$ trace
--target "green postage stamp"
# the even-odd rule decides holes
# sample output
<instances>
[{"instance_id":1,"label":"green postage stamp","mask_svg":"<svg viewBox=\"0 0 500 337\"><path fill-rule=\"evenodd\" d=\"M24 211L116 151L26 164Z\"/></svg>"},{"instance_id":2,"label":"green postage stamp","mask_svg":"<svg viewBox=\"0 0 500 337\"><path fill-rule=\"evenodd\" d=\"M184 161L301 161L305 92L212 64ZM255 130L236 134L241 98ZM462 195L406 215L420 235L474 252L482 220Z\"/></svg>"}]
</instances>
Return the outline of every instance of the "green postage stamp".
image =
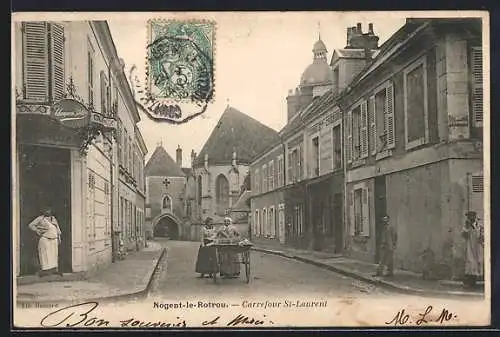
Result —
<instances>
[{"instance_id":1,"label":"green postage stamp","mask_svg":"<svg viewBox=\"0 0 500 337\"><path fill-rule=\"evenodd\" d=\"M142 99L144 106L149 117L159 121L164 120L171 122L182 122L204 112L207 104L212 101L214 93L214 57L215 23L210 21L148 20L148 35L146 73L146 97Z\"/></svg>"}]
</instances>

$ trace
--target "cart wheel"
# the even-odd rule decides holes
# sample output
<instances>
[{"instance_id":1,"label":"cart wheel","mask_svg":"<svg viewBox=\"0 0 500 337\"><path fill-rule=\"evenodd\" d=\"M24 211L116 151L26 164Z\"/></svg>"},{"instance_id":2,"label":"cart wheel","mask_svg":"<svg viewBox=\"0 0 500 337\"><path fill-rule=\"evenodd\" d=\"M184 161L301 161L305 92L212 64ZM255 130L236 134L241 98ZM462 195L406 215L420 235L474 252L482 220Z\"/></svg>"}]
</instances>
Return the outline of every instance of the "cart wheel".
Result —
<instances>
[{"instance_id":1,"label":"cart wheel","mask_svg":"<svg viewBox=\"0 0 500 337\"><path fill-rule=\"evenodd\" d=\"M250 281L250 273L251 275L250 268L250 253L249 251L245 253L245 265L246 281L247 285Z\"/></svg>"}]
</instances>

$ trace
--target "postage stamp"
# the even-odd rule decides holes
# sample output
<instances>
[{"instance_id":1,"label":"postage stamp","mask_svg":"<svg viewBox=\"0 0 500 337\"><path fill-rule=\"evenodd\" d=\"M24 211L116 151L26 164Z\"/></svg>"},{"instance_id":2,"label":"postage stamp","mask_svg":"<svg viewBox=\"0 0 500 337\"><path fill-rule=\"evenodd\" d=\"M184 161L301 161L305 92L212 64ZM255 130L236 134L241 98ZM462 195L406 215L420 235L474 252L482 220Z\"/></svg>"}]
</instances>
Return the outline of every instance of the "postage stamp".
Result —
<instances>
[{"instance_id":1,"label":"postage stamp","mask_svg":"<svg viewBox=\"0 0 500 337\"><path fill-rule=\"evenodd\" d=\"M251 12L57 13L24 12L12 14L12 167L11 278L14 328L79 329L236 329L369 328L470 327L490 325L492 289L491 246L489 129L490 123L490 48L488 12L367 12Z\"/></svg>"},{"instance_id":2,"label":"postage stamp","mask_svg":"<svg viewBox=\"0 0 500 337\"><path fill-rule=\"evenodd\" d=\"M215 27L215 22L200 20L172 20L152 19L147 22L148 35L146 69L146 82L145 95L140 98L142 110L151 118L158 121L165 121L173 123L183 123L204 112L208 103L213 101L215 89L214 67Z\"/></svg>"}]
</instances>

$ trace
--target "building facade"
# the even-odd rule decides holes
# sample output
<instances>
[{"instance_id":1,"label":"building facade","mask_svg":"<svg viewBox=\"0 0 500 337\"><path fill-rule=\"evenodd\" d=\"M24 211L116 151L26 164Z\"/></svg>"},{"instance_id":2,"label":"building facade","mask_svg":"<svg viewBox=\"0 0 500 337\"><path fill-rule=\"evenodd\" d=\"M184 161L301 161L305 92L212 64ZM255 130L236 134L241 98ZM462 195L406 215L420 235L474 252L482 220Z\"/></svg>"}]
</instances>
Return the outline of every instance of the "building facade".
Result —
<instances>
[{"instance_id":1,"label":"building facade","mask_svg":"<svg viewBox=\"0 0 500 337\"><path fill-rule=\"evenodd\" d=\"M37 270L37 241L26 226L46 207L51 207L54 211L62 231L62 240L59 257L59 266L61 272L83 272L102 267L111 262L118 247L114 244L113 233L119 225L118 211L117 122L120 115L135 107L130 89L108 27L106 21L40 22L16 22L14 34L16 58L14 85L16 89L16 113L13 117L16 125L16 152L14 176L14 230L16 238L16 275L23 276L34 274Z\"/></svg>"},{"instance_id":2,"label":"building facade","mask_svg":"<svg viewBox=\"0 0 500 337\"><path fill-rule=\"evenodd\" d=\"M380 218L387 213L397 230L399 239L395 255L397 267L443 278L460 278L464 265L464 252L460 235L466 210L475 210L482 218L483 210L482 119L483 115L481 25L480 19L438 20L410 20L382 46L379 54L371 64L351 82L350 87L341 94L345 127L345 147L346 175L348 255L371 262L379 261L379 248Z\"/></svg>"},{"instance_id":3,"label":"building facade","mask_svg":"<svg viewBox=\"0 0 500 337\"><path fill-rule=\"evenodd\" d=\"M157 147L148 161L145 169L146 191L147 219L146 217L148 237L159 236L164 236L176 240L181 239L188 235L189 229L184 228L185 218L186 214L185 209L185 202L187 178L182 168L182 150L179 146L176 152L176 161L174 161L160 143Z\"/></svg>"},{"instance_id":4,"label":"building facade","mask_svg":"<svg viewBox=\"0 0 500 337\"><path fill-rule=\"evenodd\" d=\"M232 107L228 106L222 115L218 123L199 154L193 160L193 174L196 179L196 213L192 215L196 219L205 219L210 216L217 222L222 222L223 217L228 215L232 206L236 204L240 196L242 187L248 174L250 164L253 157L278 139L277 132L254 119ZM248 233L248 228L245 224L243 231Z\"/></svg>"}]
</instances>

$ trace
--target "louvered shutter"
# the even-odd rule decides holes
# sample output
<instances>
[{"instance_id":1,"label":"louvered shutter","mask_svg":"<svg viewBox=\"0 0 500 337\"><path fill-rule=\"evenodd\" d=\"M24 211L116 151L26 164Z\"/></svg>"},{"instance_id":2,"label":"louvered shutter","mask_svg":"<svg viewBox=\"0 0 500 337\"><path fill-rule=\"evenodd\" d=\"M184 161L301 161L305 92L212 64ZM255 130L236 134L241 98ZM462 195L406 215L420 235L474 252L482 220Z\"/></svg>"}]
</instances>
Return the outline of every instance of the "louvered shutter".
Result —
<instances>
[{"instance_id":1,"label":"louvered shutter","mask_svg":"<svg viewBox=\"0 0 500 337\"><path fill-rule=\"evenodd\" d=\"M299 145L298 150L298 170L297 174L298 180L301 180L303 176L303 149L302 145Z\"/></svg>"},{"instance_id":2,"label":"louvered shutter","mask_svg":"<svg viewBox=\"0 0 500 337\"><path fill-rule=\"evenodd\" d=\"M483 127L483 68L482 51L481 47L473 47L471 51L471 61L472 83L472 99L473 127Z\"/></svg>"},{"instance_id":3,"label":"louvered shutter","mask_svg":"<svg viewBox=\"0 0 500 337\"><path fill-rule=\"evenodd\" d=\"M370 231L369 210L369 189L365 187L362 191L362 226L363 236L368 236L370 235Z\"/></svg>"},{"instance_id":4,"label":"louvered shutter","mask_svg":"<svg viewBox=\"0 0 500 337\"><path fill-rule=\"evenodd\" d=\"M361 107L361 129L360 140L361 142L360 147L361 153L360 158L366 158L368 155L368 119L367 102L366 100L362 102Z\"/></svg>"},{"instance_id":5,"label":"louvered shutter","mask_svg":"<svg viewBox=\"0 0 500 337\"><path fill-rule=\"evenodd\" d=\"M107 113L107 105L106 101L107 93L107 86L105 74L102 70L100 73L100 92L101 106L101 110L100 112L104 115L108 114Z\"/></svg>"},{"instance_id":6,"label":"louvered shutter","mask_svg":"<svg viewBox=\"0 0 500 337\"><path fill-rule=\"evenodd\" d=\"M484 194L484 180L482 172L477 172L468 175L469 193L469 210L477 212L479 218L483 218L484 206L483 208L484 200L483 198Z\"/></svg>"},{"instance_id":7,"label":"louvered shutter","mask_svg":"<svg viewBox=\"0 0 500 337\"><path fill-rule=\"evenodd\" d=\"M395 147L395 128L394 105L394 91L393 86L391 83L386 89L386 100L385 113L385 117L386 127L385 125L386 133L386 140L387 148L390 149Z\"/></svg>"},{"instance_id":8,"label":"louvered shutter","mask_svg":"<svg viewBox=\"0 0 500 337\"><path fill-rule=\"evenodd\" d=\"M371 96L369 100L369 141L371 145L371 153L372 155L376 155L378 146L377 131L376 124L376 112L375 97Z\"/></svg>"},{"instance_id":9,"label":"louvered shutter","mask_svg":"<svg viewBox=\"0 0 500 337\"><path fill-rule=\"evenodd\" d=\"M349 111L347 115L346 128L346 147L345 151L347 162L347 163L351 163L352 161L352 111Z\"/></svg>"},{"instance_id":10,"label":"louvered shutter","mask_svg":"<svg viewBox=\"0 0 500 337\"><path fill-rule=\"evenodd\" d=\"M48 85L49 81L48 66L48 23L44 22L25 22L22 24L23 36L23 48L24 52L23 59L23 64L24 98L31 101L44 102L48 102L49 98L49 94Z\"/></svg>"},{"instance_id":11,"label":"louvered shutter","mask_svg":"<svg viewBox=\"0 0 500 337\"><path fill-rule=\"evenodd\" d=\"M55 101L62 99L64 95L65 91L65 47L64 26L56 24L51 24L50 40L51 44L51 80L52 96L52 100Z\"/></svg>"},{"instance_id":12,"label":"louvered shutter","mask_svg":"<svg viewBox=\"0 0 500 337\"><path fill-rule=\"evenodd\" d=\"M355 223L354 204L354 190L351 190L348 195L348 199L349 219L349 232L351 236L355 236Z\"/></svg>"}]
</instances>

